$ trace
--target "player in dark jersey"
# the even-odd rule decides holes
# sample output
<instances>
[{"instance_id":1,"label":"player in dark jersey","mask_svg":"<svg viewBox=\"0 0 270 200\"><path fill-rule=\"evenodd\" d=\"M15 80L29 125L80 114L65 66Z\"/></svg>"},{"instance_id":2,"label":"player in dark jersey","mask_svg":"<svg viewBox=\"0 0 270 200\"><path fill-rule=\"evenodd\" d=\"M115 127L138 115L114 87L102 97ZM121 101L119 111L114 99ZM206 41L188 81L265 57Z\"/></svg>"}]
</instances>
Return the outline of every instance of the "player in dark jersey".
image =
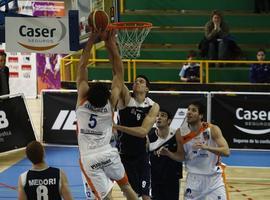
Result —
<instances>
[{"instance_id":1,"label":"player in dark jersey","mask_svg":"<svg viewBox=\"0 0 270 200\"><path fill-rule=\"evenodd\" d=\"M131 96L128 89L124 84L124 88L122 91L122 97L119 101L118 105L119 113L118 118L119 124L114 126L118 131L117 146L119 150L122 162L123 163L129 179L132 188L136 191L139 196L142 196L143 200L150 200L150 172L149 157L146 150L146 137L153 125L155 121L157 115L159 111L159 105L146 96L149 90L150 85L148 80L145 76L141 75L136 77L136 79L133 85L133 96Z\"/></svg>"},{"instance_id":2,"label":"player in dark jersey","mask_svg":"<svg viewBox=\"0 0 270 200\"><path fill-rule=\"evenodd\" d=\"M18 200L39 200L43 199L52 200L61 200L62 198L65 200L71 200L73 199L69 189L67 178L65 174L62 170L53 167L49 167L44 160L44 149L40 142L32 141L27 145L26 150L26 155L28 159L32 162L32 169L25 172L20 175L18 183Z\"/></svg>"},{"instance_id":3,"label":"player in dark jersey","mask_svg":"<svg viewBox=\"0 0 270 200\"><path fill-rule=\"evenodd\" d=\"M179 190L180 186L179 179L182 178L182 163L173 160L166 156L158 156L156 151L162 147L170 148L170 151L175 152L177 151L176 133L176 129L170 128L170 124L172 119L171 113L161 108L156 121L156 127L151 130L148 136L149 142L149 146L151 169L151 176L152 196L152 200L179 200Z\"/></svg>"}]
</instances>

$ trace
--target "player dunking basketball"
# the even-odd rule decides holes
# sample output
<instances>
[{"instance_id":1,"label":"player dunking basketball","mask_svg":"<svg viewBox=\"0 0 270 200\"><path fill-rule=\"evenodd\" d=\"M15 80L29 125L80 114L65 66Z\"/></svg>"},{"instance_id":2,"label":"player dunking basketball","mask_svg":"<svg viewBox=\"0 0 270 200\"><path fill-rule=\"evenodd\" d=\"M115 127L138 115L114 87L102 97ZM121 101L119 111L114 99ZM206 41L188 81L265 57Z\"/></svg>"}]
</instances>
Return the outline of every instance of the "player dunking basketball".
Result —
<instances>
[{"instance_id":1,"label":"player dunking basketball","mask_svg":"<svg viewBox=\"0 0 270 200\"><path fill-rule=\"evenodd\" d=\"M104 84L98 82L93 84L89 88L88 81L88 76L87 67L90 51L97 38L101 38L104 36L104 32L96 31L91 33L91 35L83 52L78 66L77 79L77 84L78 94L76 114L77 116L77 121L78 141L80 153L80 164L83 175L85 190L87 199L111 199L111 193L114 179L116 181L128 199L133 200L137 199L136 193L134 192L129 184L125 171L120 159L117 149L112 147L110 144L110 140L112 136L113 112L123 87L123 65L115 41L115 34L111 31L109 32L107 41L105 39L105 45L109 53L110 59L113 66L113 78L111 88L111 93L109 90Z\"/></svg>"},{"instance_id":2,"label":"player dunking basketball","mask_svg":"<svg viewBox=\"0 0 270 200\"><path fill-rule=\"evenodd\" d=\"M161 155L167 155L172 159L180 161L185 160L187 173L186 188L184 198L186 200L215 199L220 200L227 200L224 182L222 176L222 169L220 165L220 156L229 156L230 152L228 145L222 134L221 130L218 126L204 122L202 120L204 112L204 108L202 104L198 102L193 102L188 107L187 116L187 120L189 132L183 132L181 128L176 132L177 146L177 152L172 152L163 147L157 152Z\"/></svg>"}]
</instances>

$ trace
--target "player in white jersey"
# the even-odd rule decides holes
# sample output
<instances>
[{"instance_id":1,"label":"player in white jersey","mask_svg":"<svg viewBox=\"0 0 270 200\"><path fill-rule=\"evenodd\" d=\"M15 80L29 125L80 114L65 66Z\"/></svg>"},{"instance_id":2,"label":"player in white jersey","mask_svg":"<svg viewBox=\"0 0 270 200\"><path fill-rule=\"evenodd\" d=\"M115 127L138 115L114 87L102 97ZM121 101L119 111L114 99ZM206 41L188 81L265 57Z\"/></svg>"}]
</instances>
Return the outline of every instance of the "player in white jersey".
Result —
<instances>
[{"instance_id":1,"label":"player in white jersey","mask_svg":"<svg viewBox=\"0 0 270 200\"><path fill-rule=\"evenodd\" d=\"M220 165L220 156L229 156L230 152L229 147L219 127L213 124L210 124L202 121L204 113L204 109L202 104L198 102L189 104L186 118L187 122L187 127L178 129L177 134L177 152L172 152L165 148L160 149L158 153L161 155L166 155L175 160L181 161L185 161L187 173L186 188L184 198L186 200L227 200L225 187L222 175L222 168Z\"/></svg>"},{"instance_id":2,"label":"player in white jersey","mask_svg":"<svg viewBox=\"0 0 270 200\"><path fill-rule=\"evenodd\" d=\"M115 107L123 86L123 66L115 41L115 35L113 31L105 32L95 31L97 32L92 32L85 47L79 62L77 74L77 84L78 94L76 114L77 119L78 142L80 153L80 165L85 188L86 199L111 199L111 193L113 185L113 181L116 181L128 199L137 199L136 193L132 189L129 183L123 166L120 159L117 149L112 147L110 144L110 140L112 136L113 114L113 110ZM88 76L87 67L91 49L97 38L106 38L105 45L108 51L113 67L113 78L111 86L111 93L109 90L104 84L98 82L92 84L89 88L88 81Z\"/></svg>"}]
</instances>

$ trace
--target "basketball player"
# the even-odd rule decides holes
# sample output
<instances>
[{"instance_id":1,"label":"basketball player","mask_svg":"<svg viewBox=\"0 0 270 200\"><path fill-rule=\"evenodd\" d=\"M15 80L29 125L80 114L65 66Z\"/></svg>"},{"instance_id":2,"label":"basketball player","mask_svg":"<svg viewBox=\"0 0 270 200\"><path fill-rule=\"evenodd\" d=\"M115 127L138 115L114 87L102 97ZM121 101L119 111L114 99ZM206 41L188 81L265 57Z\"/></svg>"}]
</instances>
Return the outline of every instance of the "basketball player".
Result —
<instances>
[{"instance_id":1,"label":"basketball player","mask_svg":"<svg viewBox=\"0 0 270 200\"><path fill-rule=\"evenodd\" d=\"M171 152L176 152L177 148L176 136L175 135L176 130L170 127L170 122L171 124L172 117L171 113L166 110L161 108L156 120L156 128L152 129L148 136L149 142L149 146L151 169L151 176L152 196L152 200L179 200L179 187L180 189L179 179L182 178L182 162L175 161L166 156L158 156L157 152L159 148L164 147L168 148Z\"/></svg>"},{"instance_id":2,"label":"basketball player","mask_svg":"<svg viewBox=\"0 0 270 200\"><path fill-rule=\"evenodd\" d=\"M177 140L177 152L172 152L165 147L161 148L158 153L160 155L165 155L175 160L182 161L185 159L187 173L186 188L184 195L184 200L214 199L223 200L227 200L224 182L222 176L222 169L220 165L220 156L230 156L230 151L228 145L219 127L213 124L210 124L202 121L204 113L204 108L202 104L198 102L193 102L188 107L187 116L188 132L184 132L181 128L176 132Z\"/></svg>"},{"instance_id":3,"label":"basketball player","mask_svg":"<svg viewBox=\"0 0 270 200\"><path fill-rule=\"evenodd\" d=\"M152 100L146 96L150 88L150 84L147 78L142 75L138 75L133 85L133 96L130 95L128 88L124 85L121 98L118 103L119 114L118 117L119 125L115 125L115 127L118 131L117 142L117 146L120 153L121 159L127 173L130 183L132 187L143 200L150 200L150 173L149 156L146 150L146 137L155 122L157 115L159 111L159 105Z\"/></svg>"},{"instance_id":4,"label":"basketball player","mask_svg":"<svg viewBox=\"0 0 270 200\"><path fill-rule=\"evenodd\" d=\"M32 141L27 145L26 150L26 155L28 159L32 162L32 169L25 172L20 175L18 183L18 200L35 200L46 199L61 200L62 198L65 200L71 200L73 199L69 189L67 178L65 174L62 170L53 167L49 167L44 160L44 154L45 154L43 146L38 141Z\"/></svg>"},{"instance_id":5,"label":"basketball player","mask_svg":"<svg viewBox=\"0 0 270 200\"><path fill-rule=\"evenodd\" d=\"M115 41L115 35L112 31L108 33L108 38L105 42L105 45L109 53L111 62L113 66L113 78L111 86L111 93L109 90L104 84L98 82L93 84L89 88L88 81L88 77L87 66L90 54L90 51L97 38L102 38L105 34L100 32L92 32L90 37L80 59L77 75L77 84L78 94L76 114L77 116L77 121L78 141L81 159L80 160L80 165L83 175L85 190L87 199L112 199L111 194L114 179L116 181L128 199L133 200L137 199L137 196L129 184L128 179L116 148L113 148L110 144L110 140L112 136L113 112L123 87L123 66Z\"/></svg>"}]
</instances>

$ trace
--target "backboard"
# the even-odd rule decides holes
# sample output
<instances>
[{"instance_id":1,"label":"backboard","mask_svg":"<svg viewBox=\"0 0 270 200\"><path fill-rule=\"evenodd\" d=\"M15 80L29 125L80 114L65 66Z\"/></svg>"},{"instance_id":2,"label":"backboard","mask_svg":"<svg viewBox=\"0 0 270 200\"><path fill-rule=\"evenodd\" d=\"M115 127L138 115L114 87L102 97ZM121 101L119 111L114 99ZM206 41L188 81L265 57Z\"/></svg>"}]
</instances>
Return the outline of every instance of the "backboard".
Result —
<instances>
[{"instance_id":1,"label":"backboard","mask_svg":"<svg viewBox=\"0 0 270 200\"><path fill-rule=\"evenodd\" d=\"M75 51L81 49L86 42L88 38L89 34L88 21L88 17L91 12L95 10L104 10L108 15L110 19L110 22L117 22L119 19L119 6L118 1L120 0L75 0L75 2L72 6L73 11L69 12L70 27L69 27L72 32L70 36L71 43L70 44L70 50ZM77 33L77 31L74 26L77 21L79 21L79 27L75 27L79 29L79 33Z\"/></svg>"}]
</instances>

